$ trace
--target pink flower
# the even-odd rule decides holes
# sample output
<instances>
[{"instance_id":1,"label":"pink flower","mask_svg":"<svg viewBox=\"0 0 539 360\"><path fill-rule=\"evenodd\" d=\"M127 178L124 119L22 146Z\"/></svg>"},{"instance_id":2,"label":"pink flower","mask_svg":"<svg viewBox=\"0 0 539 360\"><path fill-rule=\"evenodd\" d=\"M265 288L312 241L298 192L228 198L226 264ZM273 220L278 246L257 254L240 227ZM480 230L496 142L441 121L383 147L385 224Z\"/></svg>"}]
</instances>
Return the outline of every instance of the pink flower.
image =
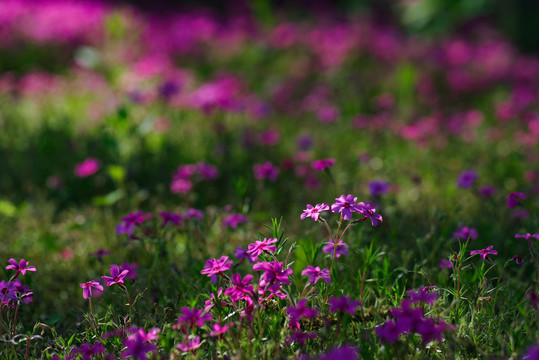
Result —
<instances>
[{"instance_id":1,"label":"pink flower","mask_svg":"<svg viewBox=\"0 0 539 360\"><path fill-rule=\"evenodd\" d=\"M518 192L513 192L507 196L507 202L506 206L509 208L513 208L517 207L520 203L519 198L520 200L524 200L526 199L526 195L524 193Z\"/></svg>"},{"instance_id":2,"label":"pink flower","mask_svg":"<svg viewBox=\"0 0 539 360\"><path fill-rule=\"evenodd\" d=\"M248 222L248 218L244 215L239 213L232 213L234 214L229 214L226 219L222 222L222 226L224 227L228 226L231 228L235 228L241 223L246 223Z\"/></svg>"},{"instance_id":3,"label":"pink flower","mask_svg":"<svg viewBox=\"0 0 539 360\"><path fill-rule=\"evenodd\" d=\"M176 327L180 326L181 327L185 325L188 328L193 328L197 325L201 329L206 321L211 321L212 318L210 314L204 313L204 310L200 310L195 308L191 309L188 307L183 307L181 311L182 315L178 319L178 323Z\"/></svg>"},{"instance_id":4,"label":"pink flower","mask_svg":"<svg viewBox=\"0 0 539 360\"><path fill-rule=\"evenodd\" d=\"M278 241L276 238L266 239L265 237L264 240L260 241L257 240L256 242L248 245L248 248L247 253L250 254L252 261L257 261L259 255L263 253L264 251L269 252L273 252L277 251L275 245L269 245L275 243Z\"/></svg>"},{"instance_id":5,"label":"pink flower","mask_svg":"<svg viewBox=\"0 0 539 360\"><path fill-rule=\"evenodd\" d=\"M495 255L497 255L497 251L495 250L491 250L493 249L493 245L492 245L490 246L489 246L485 249L472 251L470 252L470 256L473 256L477 254L481 254L480 255L483 260L490 254Z\"/></svg>"},{"instance_id":6,"label":"pink flower","mask_svg":"<svg viewBox=\"0 0 539 360\"><path fill-rule=\"evenodd\" d=\"M532 234L528 233L526 234L515 234L515 238L523 238L527 240L528 242L528 246L530 250L531 252L532 250L532 245L531 238L536 238L534 239L539 240L539 233Z\"/></svg>"},{"instance_id":7,"label":"pink flower","mask_svg":"<svg viewBox=\"0 0 539 360\"><path fill-rule=\"evenodd\" d=\"M89 282L79 284L82 289L83 287L83 298L86 299L90 298L92 295L92 287L98 290L99 291L103 291L103 286L102 286L96 281L87 281Z\"/></svg>"},{"instance_id":8,"label":"pink flower","mask_svg":"<svg viewBox=\"0 0 539 360\"><path fill-rule=\"evenodd\" d=\"M223 256L218 260L214 258L207 260L203 270L202 269L201 274L207 274L211 279L212 283L215 283L217 279L217 275L222 275L224 271L230 270L232 262L227 256Z\"/></svg>"},{"instance_id":9,"label":"pink flower","mask_svg":"<svg viewBox=\"0 0 539 360\"><path fill-rule=\"evenodd\" d=\"M200 337L199 336L195 336L191 338L187 338L184 342L177 345L177 348L182 351L185 352L189 351L193 351L197 349L202 345L200 341Z\"/></svg>"},{"instance_id":10,"label":"pink flower","mask_svg":"<svg viewBox=\"0 0 539 360\"><path fill-rule=\"evenodd\" d=\"M306 218L307 217L311 217L314 221L318 221L320 214L321 211L325 211L329 210L329 206L323 203L321 204L317 204L314 208L313 206L309 204L307 205L307 209L305 209L303 214L301 214L300 219L302 220Z\"/></svg>"},{"instance_id":11,"label":"pink flower","mask_svg":"<svg viewBox=\"0 0 539 360\"><path fill-rule=\"evenodd\" d=\"M246 299L244 300L250 299L250 295L254 295L254 289L252 284L249 284L252 279L254 275L248 274L242 279L240 274L235 274L231 276L232 283L235 285L232 287L230 287L225 290L225 295L229 295L233 302L235 302L241 299Z\"/></svg>"},{"instance_id":12,"label":"pink flower","mask_svg":"<svg viewBox=\"0 0 539 360\"><path fill-rule=\"evenodd\" d=\"M100 168L101 164L99 160L94 158L88 158L81 163L76 165L75 168L75 175L81 178L87 177L92 175L96 173Z\"/></svg>"},{"instance_id":13,"label":"pink flower","mask_svg":"<svg viewBox=\"0 0 539 360\"><path fill-rule=\"evenodd\" d=\"M209 335L213 337L222 335L223 334L227 332L229 327L228 326L227 324L223 325L219 324L221 323L217 323L212 326L212 330Z\"/></svg>"},{"instance_id":14,"label":"pink flower","mask_svg":"<svg viewBox=\"0 0 539 360\"><path fill-rule=\"evenodd\" d=\"M18 264L16 260L12 258L7 262L11 265L6 266L6 270L15 270L16 272L15 276L16 276L20 273L24 276L26 271L30 271L35 272L36 268L33 266L28 266L29 262L27 262L23 259L22 258Z\"/></svg>"},{"instance_id":15,"label":"pink flower","mask_svg":"<svg viewBox=\"0 0 539 360\"><path fill-rule=\"evenodd\" d=\"M328 269L324 269L322 270L318 267L308 266L307 268L302 271L301 275L309 276L310 278L309 280L310 284L315 284L318 280L323 279L328 285L331 281L330 273Z\"/></svg>"},{"instance_id":16,"label":"pink flower","mask_svg":"<svg viewBox=\"0 0 539 360\"><path fill-rule=\"evenodd\" d=\"M335 159L333 158L328 158L326 159L322 159L313 161L311 165L313 169L314 169L320 172L323 171L328 168L332 167L335 163Z\"/></svg>"}]
</instances>

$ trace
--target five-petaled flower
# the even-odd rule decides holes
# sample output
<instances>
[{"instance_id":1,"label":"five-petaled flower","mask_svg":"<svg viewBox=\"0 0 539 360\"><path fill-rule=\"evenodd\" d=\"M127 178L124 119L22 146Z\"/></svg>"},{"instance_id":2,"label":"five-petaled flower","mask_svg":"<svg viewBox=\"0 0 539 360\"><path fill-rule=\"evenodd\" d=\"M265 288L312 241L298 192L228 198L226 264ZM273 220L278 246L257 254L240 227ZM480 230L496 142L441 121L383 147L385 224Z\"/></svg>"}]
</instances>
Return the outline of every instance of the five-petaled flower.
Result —
<instances>
[{"instance_id":1,"label":"five-petaled flower","mask_svg":"<svg viewBox=\"0 0 539 360\"><path fill-rule=\"evenodd\" d=\"M496 255L498 254L496 250L491 250L493 249L493 245L489 246L485 249L479 250L475 250L470 252L470 256L473 256L477 254L481 254L480 255L483 260L487 257L487 255L493 254L491 255Z\"/></svg>"},{"instance_id":2,"label":"five-petaled flower","mask_svg":"<svg viewBox=\"0 0 539 360\"><path fill-rule=\"evenodd\" d=\"M28 266L29 262L27 262L23 259L22 258L18 264L16 260L12 258L7 262L11 265L6 266L6 270L15 270L16 272L15 276L16 276L20 273L24 276L26 271L30 271L35 272L36 268L33 266Z\"/></svg>"},{"instance_id":3,"label":"five-petaled flower","mask_svg":"<svg viewBox=\"0 0 539 360\"><path fill-rule=\"evenodd\" d=\"M83 298L86 299L90 298L92 295L92 287L100 291L103 291L103 286L101 285L96 281L91 280L85 283L81 283L80 286L83 290Z\"/></svg>"},{"instance_id":4,"label":"five-petaled flower","mask_svg":"<svg viewBox=\"0 0 539 360\"><path fill-rule=\"evenodd\" d=\"M307 207L301 215L300 217L301 221L307 217L311 217L314 221L318 221L320 214L321 211L325 211L329 210L329 206L323 203L322 204L318 204L313 207L311 204L308 204Z\"/></svg>"},{"instance_id":5,"label":"five-petaled flower","mask_svg":"<svg viewBox=\"0 0 539 360\"><path fill-rule=\"evenodd\" d=\"M121 270L121 268L117 265L112 265L110 269L111 277L107 276L102 276L102 277L106 282L107 280L107 286L111 286L115 284L119 284L124 283L124 279L129 272L129 270Z\"/></svg>"},{"instance_id":6,"label":"five-petaled flower","mask_svg":"<svg viewBox=\"0 0 539 360\"><path fill-rule=\"evenodd\" d=\"M357 197L355 197L350 194L347 196L342 195L334 200L336 201L331 207L331 211L334 213L341 213L343 220L349 220L352 216L352 212L358 212L359 210L358 206L354 203L357 201Z\"/></svg>"},{"instance_id":7,"label":"five-petaled flower","mask_svg":"<svg viewBox=\"0 0 539 360\"><path fill-rule=\"evenodd\" d=\"M230 259L229 261L227 256L223 256L218 260L214 258L207 260L203 270L202 269L201 274L207 274L211 279L212 283L215 283L217 279L217 275L222 275L224 271L230 270L232 262Z\"/></svg>"},{"instance_id":8,"label":"five-petaled flower","mask_svg":"<svg viewBox=\"0 0 539 360\"><path fill-rule=\"evenodd\" d=\"M320 279L324 280L328 285L331 281L330 273L328 269L322 269L322 270L318 267L308 266L307 268L302 271L301 275L309 276L309 282L310 284L314 284Z\"/></svg>"},{"instance_id":9,"label":"five-petaled flower","mask_svg":"<svg viewBox=\"0 0 539 360\"><path fill-rule=\"evenodd\" d=\"M275 243L279 240L275 238L271 238L269 239L265 238L261 241L258 241L258 240L254 243L248 245L248 249L247 252L251 257L252 261L257 261L259 255L263 253L264 251L269 252L275 252L276 250L276 246L274 245L269 245Z\"/></svg>"}]
</instances>

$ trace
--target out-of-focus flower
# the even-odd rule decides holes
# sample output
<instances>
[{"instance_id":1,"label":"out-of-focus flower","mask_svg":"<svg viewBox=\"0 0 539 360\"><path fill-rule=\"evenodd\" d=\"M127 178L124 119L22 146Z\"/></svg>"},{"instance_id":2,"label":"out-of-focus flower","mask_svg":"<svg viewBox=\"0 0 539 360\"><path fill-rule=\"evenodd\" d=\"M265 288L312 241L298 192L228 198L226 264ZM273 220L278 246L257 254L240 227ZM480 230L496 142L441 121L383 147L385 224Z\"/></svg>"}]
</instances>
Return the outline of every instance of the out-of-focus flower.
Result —
<instances>
[{"instance_id":1,"label":"out-of-focus flower","mask_svg":"<svg viewBox=\"0 0 539 360\"><path fill-rule=\"evenodd\" d=\"M240 213L232 213L234 214L229 214L225 220L223 220L222 225L224 227L236 228L239 224L248 222L248 217Z\"/></svg>"},{"instance_id":2,"label":"out-of-focus flower","mask_svg":"<svg viewBox=\"0 0 539 360\"><path fill-rule=\"evenodd\" d=\"M331 281L330 273L328 269L322 269L322 270L318 267L308 266L307 268L302 271L301 275L308 276L309 276L309 283L311 284L315 284L318 280L323 279L328 285Z\"/></svg>"},{"instance_id":3,"label":"out-of-focus flower","mask_svg":"<svg viewBox=\"0 0 539 360\"><path fill-rule=\"evenodd\" d=\"M476 172L471 169L469 169L460 174L457 182L457 186L463 188L468 188L472 187L473 183L478 179L478 176Z\"/></svg>"},{"instance_id":4,"label":"out-of-focus flower","mask_svg":"<svg viewBox=\"0 0 539 360\"><path fill-rule=\"evenodd\" d=\"M267 179L272 182L275 182L280 172L279 168L275 167L271 162L265 162L267 163L259 164L255 164L253 167L254 175L257 180L262 180Z\"/></svg>"},{"instance_id":5,"label":"out-of-focus flower","mask_svg":"<svg viewBox=\"0 0 539 360\"><path fill-rule=\"evenodd\" d=\"M390 187L390 183L384 181L379 180L368 182L368 186L371 196L378 196L383 195L388 193Z\"/></svg>"},{"instance_id":6,"label":"out-of-focus flower","mask_svg":"<svg viewBox=\"0 0 539 360\"><path fill-rule=\"evenodd\" d=\"M466 242L470 239L472 240L477 238L478 236L477 230L475 228L471 228L467 227L463 226L465 227L459 227L457 231L453 234L453 238L462 240Z\"/></svg>"},{"instance_id":7,"label":"out-of-focus flower","mask_svg":"<svg viewBox=\"0 0 539 360\"><path fill-rule=\"evenodd\" d=\"M83 298L86 299L90 298L92 295L92 288L94 288L98 290L99 291L103 291L103 286L102 286L96 281L87 281L89 282L79 284L82 289L83 287Z\"/></svg>"},{"instance_id":8,"label":"out-of-focus flower","mask_svg":"<svg viewBox=\"0 0 539 360\"><path fill-rule=\"evenodd\" d=\"M513 192L507 196L507 205L506 203L507 208L514 208L518 206L519 206L520 202L521 199L522 201L526 199L526 195L524 193L520 192Z\"/></svg>"},{"instance_id":9,"label":"out-of-focus flower","mask_svg":"<svg viewBox=\"0 0 539 360\"><path fill-rule=\"evenodd\" d=\"M320 172L324 170L334 166L336 160L333 158L328 158L326 159L316 160L312 162L311 167L316 170Z\"/></svg>"},{"instance_id":10,"label":"out-of-focus flower","mask_svg":"<svg viewBox=\"0 0 539 360\"><path fill-rule=\"evenodd\" d=\"M101 163L98 159L92 158L88 158L81 163L80 163L75 166L75 175L81 178L90 176L96 173L101 167Z\"/></svg>"}]
</instances>

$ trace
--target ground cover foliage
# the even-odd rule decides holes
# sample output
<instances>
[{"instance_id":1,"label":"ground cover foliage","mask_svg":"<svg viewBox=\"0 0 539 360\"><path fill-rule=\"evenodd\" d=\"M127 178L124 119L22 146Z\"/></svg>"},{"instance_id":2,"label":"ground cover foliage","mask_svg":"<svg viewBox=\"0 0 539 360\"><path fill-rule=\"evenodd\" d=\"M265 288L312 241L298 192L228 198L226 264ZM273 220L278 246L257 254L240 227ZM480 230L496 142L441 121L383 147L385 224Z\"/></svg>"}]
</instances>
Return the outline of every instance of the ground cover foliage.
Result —
<instances>
[{"instance_id":1,"label":"ground cover foliage","mask_svg":"<svg viewBox=\"0 0 539 360\"><path fill-rule=\"evenodd\" d=\"M98 2L4 0L0 4L0 216L2 269L0 287L0 355L7 359L163 359L176 358L207 359L537 359L538 279L537 261L539 169L537 164L539 59L521 53L493 29L483 25L433 38L410 37L394 26L366 16L272 15L270 22L248 7L237 7L227 16L204 9L157 15Z\"/></svg>"}]
</instances>

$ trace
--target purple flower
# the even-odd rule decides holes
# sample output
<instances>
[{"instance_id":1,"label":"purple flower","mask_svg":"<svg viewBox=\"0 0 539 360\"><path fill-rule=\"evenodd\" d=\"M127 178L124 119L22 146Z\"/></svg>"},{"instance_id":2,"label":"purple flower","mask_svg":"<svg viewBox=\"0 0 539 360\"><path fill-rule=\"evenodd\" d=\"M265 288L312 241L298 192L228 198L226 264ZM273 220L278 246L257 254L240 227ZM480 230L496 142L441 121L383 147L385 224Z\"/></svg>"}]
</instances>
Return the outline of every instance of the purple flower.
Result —
<instances>
[{"instance_id":1,"label":"purple flower","mask_svg":"<svg viewBox=\"0 0 539 360\"><path fill-rule=\"evenodd\" d=\"M247 253L250 254L251 258L253 261L257 261L259 255L263 253L264 251L269 252L273 252L277 251L275 245L269 245L275 243L278 241L276 238L272 238L268 239L264 238L262 241L258 241L258 240L254 243L248 245L248 248Z\"/></svg>"},{"instance_id":2,"label":"purple flower","mask_svg":"<svg viewBox=\"0 0 539 360\"><path fill-rule=\"evenodd\" d=\"M307 205L307 209L304 210L303 214L301 214L300 219L302 220L306 218L307 217L311 217L314 221L318 221L320 214L321 211L325 211L329 210L329 206L323 203L321 204L317 204L314 208L313 206L309 204Z\"/></svg>"},{"instance_id":3,"label":"purple flower","mask_svg":"<svg viewBox=\"0 0 539 360\"><path fill-rule=\"evenodd\" d=\"M81 360L89 360L95 355L103 354L106 353L106 349L103 344L104 343L98 342L94 343L96 344L91 345L87 343L82 344L81 346L76 349L72 350L72 354L81 354L82 356Z\"/></svg>"},{"instance_id":4,"label":"purple flower","mask_svg":"<svg viewBox=\"0 0 539 360\"><path fill-rule=\"evenodd\" d=\"M249 254L247 249L239 247L235 248L235 257L237 258L241 261L246 258L251 263L255 262L251 259L251 258L250 254Z\"/></svg>"},{"instance_id":5,"label":"purple flower","mask_svg":"<svg viewBox=\"0 0 539 360\"><path fill-rule=\"evenodd\" d=\"M337 243L330 241L326 243L322 249L324 253L333 254L331 255L335 254L335 257L338 258L342 255L347 255L348 253L348 245L341 240L340 239Z\"/></svg>"},{"instance_id":6,"label":"purple flower","mask_svg":"<svg viewBox=\"0 0 539 360\"><path fill-rule=\"evenodd\" d=\"M349 194L348 196L341 195L340 197L335 199L336 201L331 207L331 211L334 213L341 213L343 220L349 220L352 216L352 212L357 212L360 210L355 203L357 201L357 197L355 197Z\"/></svg>"},{"instance_id":7,"label":"purple flower","mask_svg":"<svg viewBox=\"0 0 539 360\"><path fill-rule=\"evenodd\" d=\"M111 252L102 248L101 248L96 251L92 253L89 253L90 256L94 256L99 260L101 261L104 256L112 254L111 253Z\"/></svg>"},{"instance_id":8,"label":"purple flower","mask_svg":"<svg viewBox=\"0 0 539 360\"><path fill-rule=\"evenodd\" d=\"M156 351L156 346L148 342L157 338L152 334L156 332L152 329L149 334L146 334L143 329L139 329L139 330L128 336L124 343L125 350L123 351L121 355L123 359L127 358L132 357L139 360L148 360L147 353Z\"/></svg>"},{"instance_id":9,"label":"purple flower","mask_svg":"<svg viewBox=\"0 0 539 360\"><path fill-rule=\"evenodd\" d=\"M296 143L299 148L303 150L306 150L313 146L313 141L311 137L307 135L302 135L296 139Z\"/></svg>"},{"instance_id":10,"label":"purple flower","mask_svg":"<svg viewBox=\"0 0 539 360\"><path fill-rule=\"evenodd\" d=\"M76 165L74 171L76 176L80 177L81 178L90 176L94 174L100 169L101 165L100 161L94 158L88 158L81 163Z\"/></svg>"},{"instance_id":11,"label":"purple flower","mask_svg":"<svg viewBox=\"0 0 539 360\"><path fill-rule=\"evenodd\" d=\"M514 255L510 260L511 261L516 261L514 262L518 265L523 265L523 261L522 257L518 255Z\"/></svg>"},{"instance_id":12,"label":"purple flower","mask_svg":"<svg viewBox=\"0 0 539 360\"><path fill-rule=\"evenodd\" d=\"M539 344L536 344L529 346L526 350L522 358L522 360L530 360L539 359Z\"/></svg>"},{"instance_id":13,"label":"purple flower","mask_svg":"<svg viewBox=\"0 0 539 360\"><path fill-rule=\"evenodd\" d=\"M336 312L349 313L350 315L354 315L356 311L357 307L362 306L361 302L352 299L348 296L343 296L339 297L331 297L329 300L330 305L329 312Z\"/></svg>"},{"instance_id":14,"label":"purple flower","mask_svg":"<svg viewBox=\"0 0 539 360\"><path fill-rule=\"evenodd\" d=\"M0 306L9 305L9 306L14 305L17 301L22 300L26 304L32 302L33 293L30 288L22 284L19 279L15 279L14 281L8 282L4 280L0 282Z\"/></svg>"},{"instance_id":15,"label":"purple flower","mask_svg":"<svg viewBox=\"0 0 539 360\"><path fill-rule=\"evenodd\" d=\"M161 226L165 227L169 223L177 227L182 225L182 215L170 212L158 212L161 217L163 221L163 225Z\"/></svg>"},{"instance_id":16,"label":"purple flower","mask_svg":"<svg viewBox=\"0 0 539 360\"><path fill-rule=\"evenodd\" d=\"M495 255L497 255L497 251L496 250L492 250L493 246L492 244L491 246L489 246L485 249L479 250L475 250L470 252L470 256L473 256L477 254L481 254L480 255L483 260L490 254Z\"/></svg>"},{"instance_id":17,"label":"purple flower","mask_svg":"<svg viewBox=\"0 0 539 360\"><path fill-rule=\"evenodd\" d=\"M295 307L291 306L287 307L287 312L290 318L291 328L293 324L295 328L299 328L299 323L296 322L302 318L315 318L318 314L318 310L311 308L307 307L307 299L301 299Z\"/></svg>"},{"instance_id":18,"label":"purple flower","mask_svg":"<svg viewBox=\"0 0 539 360\"><path fill-rule=\"evenodd\" d=\"M520 192L513 192L507 196L507 202L506 207L509 208L513 208L517 207L520 203L519 199L523 201L524 200L526 199L526 195L524 193Z\"/></svg>"},{"instance_id":19,"label":"purple flower","mask_svg":"<svg viewBox=\"0 0 539 360\"><path fill-rule=\"evenodd\" d=\"M358 352L357 348L350 346L344 346L335 348L329 352L321 356L319 360L358 360Z\"/></svg>"},{"instance_id":20,"label":"purple flower","mask_svg":"<svg viewBox=\"0 0 539 360\"><path fill-rule=\"evenodd\" d=\"M177 345L177 348L182 351L185 352L189 351L193 351L197 349L202 345L199 336L194 336L192 337L186 338L184 342Z\"/></svg>"},{"instance_id":21,"label":"purple flower","mask_svg":"<svg viewBox=\"0 0 539 360\"><path fill-rule=\"evenodd\" d=\"M291 335L285 340L287 343L291 343L296 342L301 345L304 345L309 339L311 340L317 338L317 333L313 332L293 331Z\"/></svg>"},{"instance_id":22,"label":"purple flower","mask_svg":"<svg viewBox=\"0 0 539 360\"><path fill-rule=\"evenodd\" d=\"M452 268L452 264L450 260L443 258L445 259L441 259L440 263L438 265L439 268Z\"/></svg>"},{"instance_id":23,"label":"purple flower","mask_svg":"<svg viewBox=\"0 0 539 360\"><path fill-rule=\"evenodd\" d=\"M479 189L479 194L483 197L488 198L493 196L496 191L496 187L492 185L485 185Z\"/></svg>"},{"instance_id":24,"label":"purple flower","mask_svg":"<svg viewBox=\"0 0 539 360\"><path fill-rule=\"evenodd\" d=\"M386 194L389 191L390 183L384 181L376 180L377 181L372 181L368 183L368 186L371 196L378 196Z\"/></svg>"},{"instance_id":25,"label":"purple flower","mask_svg":"<svg viewBox=\"0 0 539 360\"><path fill-rule=\"evenodd\" d=\"M200 162L196 164L196 170L200 176L203 180L211 180L215 179L219 177L219 172L217 168L215 166L201 162Z\"/></svg>"},{"instance_id":26,"label":"purple flower","mask_svg":"<svg viewBox=\"0 0 539 360\"><path fill-rule=\"evenodd\" d=\"M204 310L200 310L195 308L191 309L188 307L183 307L181 311L182 315L178 317L178 326L188 328L193 328L197 325L201 329L206 321L211 321L212 318L210 314L204 313Z\"/></svg>"},{"instance_id":27,"label":"purple flower","mask_svg":"<svg viewBox=\"0 0 539 360\"><path fill-rule=\"evenodd\" d=\"M106 282L107 280L107 286L111 286L115 284L122 284L124 283L124 279L129 272L129 270L121 270L121 268L117 265L112 265L110 269L111 277L107 276L102 276L102 277Z\"/></svg>"},{"instance_id":28,"label":"purple flower","mask_svg":"<svg viewBox=\"0 0 539 360\"><path fill-rule=\"evenodd\" d=\"M252 279L254 275L248 274L242 279L240 274L235 274L231 276L232 283L235 285L226 289L225 290L225 295L229 295L233 302L243 299L250 298L250 296L254 295L254 289L252 284L249 284Z\"/></svg>"},{"instance_id":29,"label":"purple flower","mask_svg":"<svg viewBox=\"0 0 539 360\"><path fill-rule=\"evenodd\" d=\"M182 216L185 218L190 219L194 219L199 222L201 222L203 217L204 213L202 210L198 210L193 208L191 208L187 210L187 212Z\"/></svg>"},{"instance_id":30,"label":"purple flower","mask_svg":"<svg viewBox=\"0 0 539 360\"><path fill-rule=\"evenodd\" d=\"M271 162L267 162L263 164L255 164L253 167L254 175L257 180L262 180L267 179L272 182L275 182L280 172L279 168L275 167Z\"/></svg>"},{"instance_id":31,"label":"purple flower","mask_svg":"<svg viewBox=\"0 0 539 360\"><path fill-rule=\"evenodd\" d=\"M98 290L99 291L103 291L103 286L102 286L96 281L87 281L89 282L79 284L82 289L83 287L83 298L86 299L90 298L92 295L92 287Z\"/></svg>"},{"instance_id":32,"label":"purple flower","mask_svg":"<svg viewBox=\"0 0 539 360\"><path fill-rule=\"evenodd\" d=\"M7 262L11 265L6 266L6 270L14 270L16 271L15 276L17 276L20 272L20 274L25 275L26 271L36 272L36 268L33 266L28 266L29 262L27 262L23 259L22 258L18 264L16 260L12 258Z\"/></svg>"},{"instance_id":33,"label":"purple flower","mask_svg":"<svg viewBox=\"0 0 539 360\"><path fill-rule=\"evenodd\" d=\"M212 283L216 283L217 275L222 275L224 271L230 270L232 262L227 256L223 256L218 260L214 258L207 260L203 270L202 269L201 274L207 274L211 279Z\"/></svg>"},{"instance_id":34,"label":"purple flower","mask_svg":"<svg viewBox=\"0 0 539 360\"><path fill-rule=\"evenodd\" d=\"M151 213L145 213L140 210L138 211L129 213L127 216L123 217L121 222L117 225L116 232L117 235L126 234L132 237L133 232L136 226L138 226L142 224L153 217Z\"/></svg>"},{"instance_id":35,"label":"purple flower","mask_svg":"<svg viewBox=\"0 0 539 360\"><path fill-rule=\"evenodd\" d=\"M393 343L397 341L402 332L400 328L395 321L389 321L375 328L375 332L382 342L389 343Z\"/></svg>"},{"instance_id":36,"label":"purple flower","mask_svg":"<svg viewBox=\"0 0 539 360\"><path fill-rule=\"evenodd\" d=\"M469 169L460 174L457 182L457 186L463 188L468 188L472 187L473 183L478 179L478 175L471 169Z\"/></svg>"},{"instance_id":37,"label":"purple flower","mask_svg":"<svg viewBox=\"0 0 539 360\"><path fill-rule=\"evenodd\" d=\"M470 239L476 239L478 236L477 230L475 228L471 228L467 227L463 226L465 227L459 227L457 231L453 234L453 238L456 239L464 240L466 242Z\"/></svg>"},{"instance_id":38,"label":"purple flower","mask_svg":"<svg viewBox=\"0 0 539 360\"><path fill-rule=\"evenodd\" d=\"M375 214L376 210L375 208L371 208L370 204L361 202L356 205L357 209L357 212L365 216L359 221L363 221L370 218L372 226L377 226L379 222L383 222L383 219L381 215L377 214Z\"/></svg>"},{"instance_id":39,"label":"purple flower","mask_svg":"<svg viewBox=\"0 0 539 360\"><path fill-rule=\"evenodd\" d=\"M135 279L137 278L137 274L136 271L138 267L138 264L136 263L130 263L126 262L121 265L121 270L128 270L128 272L126 278L129 279Z\"/></svg>"},{"instance_id":40,"label":"purple flower","mask_svg":"<svg viewBox=\"0 0 539 360\"><path fill-rule=\"evenodd\" d=\"M324 269L322 270L318 267L308 266L307 268L302 271L301 275L309 276L310 278L309 280L310 284L314 284L320 279L324 280L328 285L331 281L330 273L328 269Z\"/></svg>"},{"instance_id":41,"label":"purple flower","mask_svg":"<svg viewBox=\"0 0 539 360\"><path fill-rule=\"evenodd\" d=\"M331 167L335 164L335 159L333 158L328 158L326 159L316 160L312 162L311 167L316 170L320 172Z\"/></svg>"},{"instance_id":42,"label":"purple flower","mask_svg":"<svg viewBox=\"0 0 539 360\"><path fill-rule=\"evenodd\" d=\"M424 287L420 288L419 288L417 292L416 292L412 290L408 290L406 293L410 299L411 304L412 303L420 303L427 304L432 306L437 298L438 298L438 294L429 292L429 288Z\"/></svg>"},{"instance_id":43,"label":"purple flower","mask_svg":"<svg viewBox=\"0 0 539 360\"><path fill-rule=\"evenodd\" d=\"M443 326L437 326L434 321L435 320L429 319L423 319L423 321L419 324L415 330L421 335L423 342L427 343L434 340L442 341L442 334L445 329Z\"/></svg>"},{"instance_id":44,"label":"purple flower","mask_svg":"<svg viewBox=\"0 0 539 360\"><path fill-rule=\"evenodd\" d=\"M229 214L226 219L222 222L222 226L224 227L228 226L231 228L236 228L239 224L248 222L248 217L242 214L238 213L232 213L234 214Z\"/></svg>"}]
</instances>

